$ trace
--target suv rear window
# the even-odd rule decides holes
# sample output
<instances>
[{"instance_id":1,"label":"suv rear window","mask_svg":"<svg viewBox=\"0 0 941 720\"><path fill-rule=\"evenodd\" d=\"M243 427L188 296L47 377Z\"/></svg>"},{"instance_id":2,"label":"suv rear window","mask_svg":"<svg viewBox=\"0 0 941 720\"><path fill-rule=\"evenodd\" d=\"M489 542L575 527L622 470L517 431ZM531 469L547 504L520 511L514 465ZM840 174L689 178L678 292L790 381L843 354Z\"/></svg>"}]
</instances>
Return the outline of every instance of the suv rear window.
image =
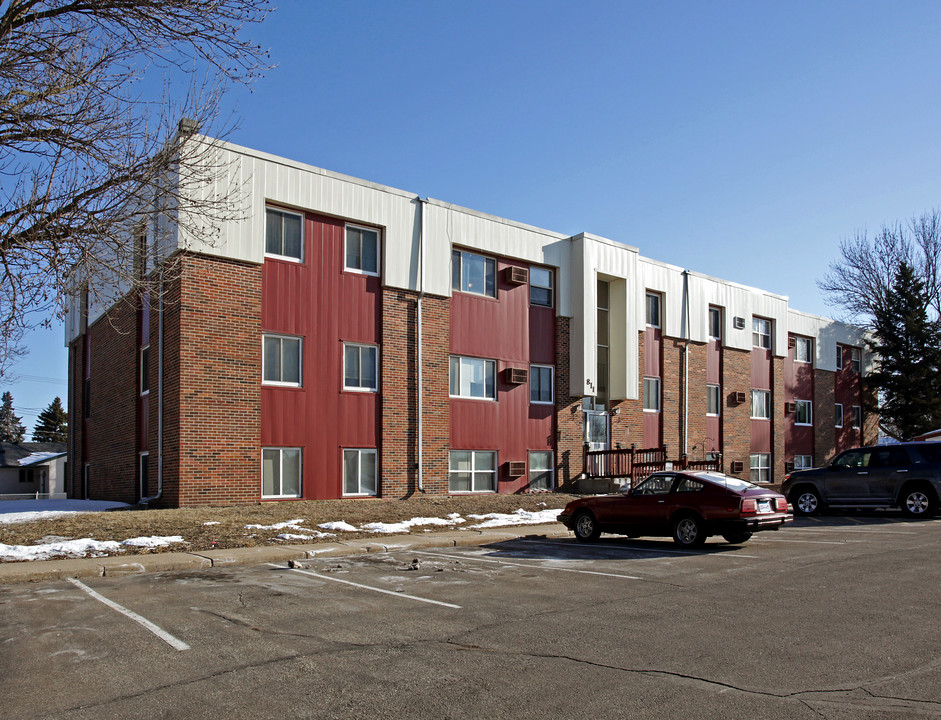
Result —
<instances>
[{"instance_id":1,"label":"suv rear window","mask_svg":"<svg viewBox=\"0 0 941 720\"><path fill-rule=\"evenodd\" d=\"M932 443L926 442L918 447L919 454L928 462L941 462L941 443Z\"/></svg>"}]
</instances>

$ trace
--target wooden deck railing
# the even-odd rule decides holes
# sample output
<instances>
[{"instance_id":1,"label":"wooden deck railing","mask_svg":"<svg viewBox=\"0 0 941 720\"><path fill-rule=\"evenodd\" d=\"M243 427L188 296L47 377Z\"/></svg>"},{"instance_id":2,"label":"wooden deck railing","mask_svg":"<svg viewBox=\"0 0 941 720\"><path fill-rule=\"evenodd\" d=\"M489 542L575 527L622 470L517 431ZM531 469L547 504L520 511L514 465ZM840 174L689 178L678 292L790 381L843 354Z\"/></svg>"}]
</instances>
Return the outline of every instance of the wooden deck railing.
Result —
<instances>
[{"instance_id":1,"label":"wooden deck railing","mask_svg":"<svg viewBox=\"0 0 941 720\"><path fill-rule=\"evenodd\" d=\"M656 471L665 470L668 465L674 469L709 470L722 471L721 454L716 460L691 460L686 457L676 460L668 460L666 447L637 449L633 447L610 450L590 451L586 443L583 450L584 460L584 474L590 478L628 478L634 485Z\"/></svg>"}]
</instances>

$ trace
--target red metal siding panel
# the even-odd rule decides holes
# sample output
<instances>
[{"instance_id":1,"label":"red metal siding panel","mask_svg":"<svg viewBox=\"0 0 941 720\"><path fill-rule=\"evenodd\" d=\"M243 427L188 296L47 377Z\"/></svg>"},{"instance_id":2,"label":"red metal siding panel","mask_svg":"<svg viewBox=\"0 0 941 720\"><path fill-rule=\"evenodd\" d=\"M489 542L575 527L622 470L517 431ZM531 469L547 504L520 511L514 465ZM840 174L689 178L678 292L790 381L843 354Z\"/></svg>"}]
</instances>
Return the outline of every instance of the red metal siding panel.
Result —
<instances>
[{"instance_id":1,"label":"red metal siding panel","mask_svg":"<svg viewBox=\"0 0 941 720\"><path fill-rule=\"evenodd\" d=\"M772 354L770 350L759 348L753 348L751 352L751 387L754 389L765 389L770 390L772 387Z\"/></svg>"},{"instance_id":2,"label":"red metal siding panel","mask_svg":"<svg viewBox=\"0 0 941 720\"><path fill-rule=\"evenodd\" d=\"M719 340L709 339L706 352L707 358L707 377L706 382L710 384L721 384L721 343Z\"/></svg>"},{"instance_id":3,"label":"red metal siding panel","mask_svg":"<svg viewBox=\"0 0 941 720\"><path fill-rule=\"evenodd\" d=\"M772 422L768 420L753 420L750 421L751 432L750 453L772 453Z\"/></svg>"},{"instance_id":4,"label":"red metal siding panel","mask_svg":"<svg viewBox=\"0 0 941 720\"><path fill-rule=\"evenodd\" d=\"M529 358L531 363L553 365L555 364L555 309L536 306L530 306L529 311Z\"/></svg>"},{"instance_id":5,"label":"red metal siding panel","mask_svg":"<svg viewBox=\"0 0 941 720\"><path fill-rule=\"evenodd\" d=\"M661 413L657 412L643 412L643 448L650 448L660 447L662 445L661 438Z\"/></svg>"},{"instance_id":6,"label":"red metal siding panel","mask_svg":"<svg viewBox=\"0 0 941 720\"><path fill-rule=\"evenodd\" d=\"M661 348L662 343L661 338L661 329L647 326L645 330L644 345L644 377L661 377L662 373ZM646 447L654 447L650 446L645 444Z\"/></svg>"},{"instance_id":7,"label":"red metal siding panel","mask_svg":"<svg viewBox=\"0 0 941 720\"><path fill-rule=\"evenodd\" d=\"M721 452L721 417L706 416L706 445L704 449L705 452Z\"/></svg>"},{"instance_id":8,"label":"red metal siding panel","mask_svg":"<svg viewBox=\"0 0 941 720\"><path fill-rule=\"evenodd\" d=\"M378 448L379 432L378 397L376 393L342 392L342 345L344 341L379 345L378 323L380 278L343 271L345 226L343 221L308 214L305 218L304 263L266 259L263 270L262 293L262 331L303 337L303 388L263 387L261 395L261 442L263 446L303 448L303 497L312 499L335 498L341 495L340 450L345 447Z\"/></svg>"}]
</instances>

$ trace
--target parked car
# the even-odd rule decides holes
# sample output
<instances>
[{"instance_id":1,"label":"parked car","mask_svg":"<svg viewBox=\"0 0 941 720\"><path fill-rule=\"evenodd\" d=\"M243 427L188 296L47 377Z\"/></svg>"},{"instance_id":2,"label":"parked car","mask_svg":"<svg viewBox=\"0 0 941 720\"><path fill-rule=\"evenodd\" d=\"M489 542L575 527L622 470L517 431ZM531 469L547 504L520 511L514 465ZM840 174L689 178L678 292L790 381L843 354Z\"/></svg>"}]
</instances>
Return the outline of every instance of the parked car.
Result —
<instances>
[{"instance_id":1,"label":"parked car","mask_svg":"<svg viewBox=\"0 0 941 720\"><path fill-rule=\"evenodd\" d=\"M736 544L746 542L754 532L779 529L784 523L794 519L789 515L786 497L774 491L716 472L656 472L628 492L583 498L570 502L558 517L559 521L574 532L577 539L584 542L596 541L602 532L629 536L672 536L676 543L685 547L701 546L710 535L721 535L728 542Z\"/></svg>"},{"instance_id":2,"label":"parked car","mask_svg":"<svg viewBox=\"0 0 941 720\"><path fill-rule=\"evenodd\" d=\"M941 443L912 442L899 444L855 448L840 453L829 466L792 472L785 477L782 490L792 503L795 514L812 515L828 508L873 508L898 507L909 517L930 518L936 513L941 492Z\"/></svg>"}]
</instances>

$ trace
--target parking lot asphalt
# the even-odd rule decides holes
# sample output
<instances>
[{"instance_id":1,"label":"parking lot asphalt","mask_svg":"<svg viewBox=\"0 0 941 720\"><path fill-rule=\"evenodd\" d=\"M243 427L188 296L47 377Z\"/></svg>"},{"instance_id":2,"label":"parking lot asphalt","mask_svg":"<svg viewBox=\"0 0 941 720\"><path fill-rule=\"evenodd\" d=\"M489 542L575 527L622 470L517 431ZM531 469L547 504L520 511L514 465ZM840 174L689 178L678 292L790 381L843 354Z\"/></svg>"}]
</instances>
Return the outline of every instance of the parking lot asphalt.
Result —
<instances>
[{"instance_id":1,"label":"parking lot asphalt","mask_svg":"<svg viewBox=\"0 0 941 720\"><path fill-rule=\"evenodd\" d=\"M599 543L581 544L567 535L497 538L484 544L377 548L339 556L278 559L184 570L51 580L0 586L0 680L4 717L27 718L367 718L858 718L941 718L941 670L937 588L941 579L941 521L914 522L886 513L800 520L776 533L761 533L739 547L711 539L702 550L683 550L662 539L603 537Z\"/></svg>"}]
</instances>

